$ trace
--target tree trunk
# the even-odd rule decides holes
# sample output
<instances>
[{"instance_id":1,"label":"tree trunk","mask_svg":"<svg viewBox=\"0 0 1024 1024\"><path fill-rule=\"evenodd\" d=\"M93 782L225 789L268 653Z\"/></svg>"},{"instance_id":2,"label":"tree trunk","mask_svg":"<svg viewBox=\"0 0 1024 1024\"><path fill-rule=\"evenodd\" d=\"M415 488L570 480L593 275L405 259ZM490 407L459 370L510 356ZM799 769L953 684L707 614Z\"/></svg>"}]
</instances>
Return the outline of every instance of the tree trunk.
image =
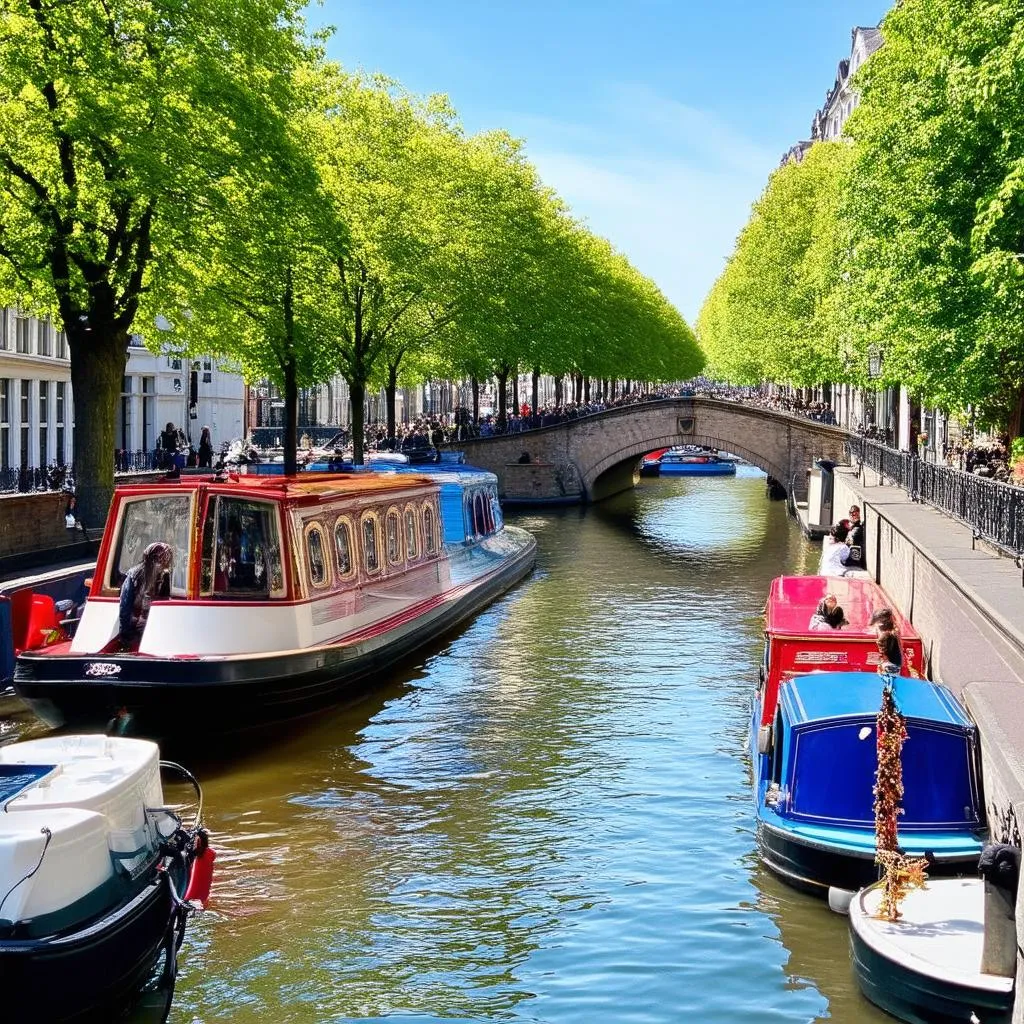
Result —
<instances>
[{"instance_id":1,"label":"tree trunk","mask_svg":"<svg viewBox=\"0 0 1024 1024\"><path fill-rule=\"evenodd\" d=\"M1017 390L1014 400L1012 402L1008 419L1008 429L1009 441L1011 445L1015 439L1021 436L1024 431L1024 399L1024 386Z\"/></svg>"},{"instance_id":2,"label":"tree trunk","mask_svg":"<svg viewBox=\"0 0 1024 1024\"><path fill-rule=\"evenodd\" d=\"M512 372L513 386L513 414L518 416L520 411L519 392L519 376L518 363L513 368Z\"/></svg>"},{"instance_id":3,"label":"tree trunk","mask_svg":"<svg viewBox=\"0 0 1024 1024\"><path fill-rule=\"evenodd\" d=\"M126 365L129 336L112 329L97 336L97 331L76 325L65 324L69 342L72 394L74 406L74 439L73 464L80 521L87 530L99 530L104 526L113 494L114 480L114 423Z\"/></svg>"},{"instance_id":4,"label":"tree trunk","mask_svg":"<svg viewBox=\"0 0 1024 1024\"><path fill-rule=\"evenodd\" d=\"M573 375L574 389L574 401L577 405L582 402L583 394L583 377L582 373L577 373Z\"/></svg>"},{"instance_id":5,"label":"tree trunk","mask_svg":"<svg viewBox=\"0 0 1024 1024\"><path fill-rule=\"evenodd\" d=\"M563 404L563 379L562 375L557 375L555 378L555 388L554 395L556 407L560 408Z\"/></svg>"},{"instance_id":6,"label":"tree trunk","mask_svg":"<svg viewBox=\"0 0 1024 1024\"><path fill-rule=\"evenodd\" d=\"M587 375L583 381L583 388L584 402L588 404L591 400L591 379Z\"/></svg>"},{"instance_id":7,"label":"tree trunk","mask_svg":"<svg viewBox=\"0 0 1024 1024\"><path fill-rule=\"evenodd\" d=\"M396 450L396 404L397 378L400 360L388 364L388 374L385 392L386 394L387 439L389 447L392 451Z\"/></svg>"},{"instance_id":8,"label":"tree trunk","mask_svg":"<svg viewBox=\"0 0 1024 1024\"><path fill-rule=\"evenodd\" d=\"M286 284L283 302L285 337L285 358L282 365L283 375L285 410L284 470L285 476L297 474L297 459L298 437L297 423L298 401L297 372L294 351L294 320L292 275L290 266L286 274Z\"/></svg>"},{"instance_id":9,"label":"tree trunk","mask_svg":"<svg viewBox=\"0 0 1024 1024\"><path fill-rule=\"evenodd\" d=\"M532 371L531 384L532 411L534 416L538 416L539 396L539 386L540 368L535 366Z\"/></svg>"},{"instance_id":10,"label":"tree trunk","mask_svg":"<svg viewBox=\"0 0 1024 1024\"><path fill-rule=\"evenodd\" d=\"M477 376L471 377L472 397L472 413L474 426L479 424L479 403L480 385Z\"/></svg>"},{"instance_id":11,"label":"tree trunk","mask_svg":"<svg viewBox=\"0 0 1024 1024\"><path fill-rule=\"evenodd\" d=\"M498 409L497 416L498 422L502 427L507 421L507 383L510 370L508 364L502 364L496 375L498 395Z\"/></svg>"},{"instance_id":12,"label":"tree trunk","mask_svg":"<svg viewBox=\"0 0 1024 1024\"><path fill-rule=\"evenodd\" d=\"M364 461L365 441L365 410L366 390L364 382L352 380L349 384L350 397L352 409L353 464L362 465Z\"/></svg>"}]
</instances>

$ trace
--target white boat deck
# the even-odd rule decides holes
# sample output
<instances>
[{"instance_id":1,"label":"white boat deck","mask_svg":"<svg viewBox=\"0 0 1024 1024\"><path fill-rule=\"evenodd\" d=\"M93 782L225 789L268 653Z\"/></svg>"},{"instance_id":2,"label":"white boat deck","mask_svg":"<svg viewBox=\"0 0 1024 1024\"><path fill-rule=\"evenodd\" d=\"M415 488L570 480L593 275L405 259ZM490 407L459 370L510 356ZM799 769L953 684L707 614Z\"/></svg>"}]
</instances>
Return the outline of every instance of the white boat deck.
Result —
<instances>
[{"instance_id":1,"label":"white boat deck","mask_svg":"<svg viewBox=\"0 0 1024 1024\"><path fill-rule=\"evenodd\" d=\"M860 938L878 954L910 971L944 982L949 982L988 992L1006 993L1012 990L1014 979L980 973L984 932L984 881L980 879L941 879L928 882L927 888L910 891L901 906L903 917L894 923L875 918L881 898L881 886L874 886L859 893L850 905L850 924Z\"/></svg>"}]
</instances>

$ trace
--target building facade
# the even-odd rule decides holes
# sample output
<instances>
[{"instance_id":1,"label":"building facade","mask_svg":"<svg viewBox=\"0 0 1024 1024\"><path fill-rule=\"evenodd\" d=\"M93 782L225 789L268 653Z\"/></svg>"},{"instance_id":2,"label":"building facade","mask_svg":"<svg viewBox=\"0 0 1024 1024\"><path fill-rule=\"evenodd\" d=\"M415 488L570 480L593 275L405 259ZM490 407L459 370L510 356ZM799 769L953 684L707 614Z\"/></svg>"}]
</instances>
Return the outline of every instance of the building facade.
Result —
<instances>
[{"instance_id":1,"label":"building facade","mask_svg":"<svg viewBox=\"0 0 1024 1024\"><path fill-rule=\"evenodd\" d=\"M50 321L23 315L16 309L0 307L0 469L37 469L70 463L73 457L74 415L67 336ZM182 427L196 444L201 425L210 425L215 444L243 433L244 391L241 375L207 357L195 362L196 404L190 408L193 369L186 357L153 354L135 336L129 349L120 403L115 418L115 448L132 452L152 452L161 429L168 421Z\"/></svg>"}]
</instances>

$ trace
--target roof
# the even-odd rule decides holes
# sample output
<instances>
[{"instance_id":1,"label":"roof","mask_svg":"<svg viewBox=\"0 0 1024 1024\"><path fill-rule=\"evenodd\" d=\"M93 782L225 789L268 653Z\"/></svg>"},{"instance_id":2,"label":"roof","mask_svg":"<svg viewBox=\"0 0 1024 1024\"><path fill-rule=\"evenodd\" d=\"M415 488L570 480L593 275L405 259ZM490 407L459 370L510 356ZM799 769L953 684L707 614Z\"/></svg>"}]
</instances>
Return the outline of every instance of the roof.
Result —
<instances>
[{"instance_id":1,"label":"roof","mask_svg":"<svg viewBox=\"0 0 1024 1024\"><path fill-rule=\"evenodd\" d=\"M883 685L882 677L875 673L853 672L827 672L795 677L782 685L781 698L787 717L795 725L847 716L873 717L879 710ZM923 679L899 677L895 684L896 701L901 713L908 719L928 721L969 729L973 726L965 711L945 687Z\"/></svg>"},{"instance_id":2,"label":"roof","mask_svg":"<svg viewBox=\"0 0 1024 1024\"><path fill-rule=\"evenodd\" d=\"M418 487L437 488L437 481L422 475L367 472L359 474L333 473L318 473L310 478L300 475L292 476L272 475L266 476L229 474L225 481L205 474L184 476L176 480L162 479L145 483L118 485L116 493L143 493L150 490L193 490L205 485L215 487L220 491L229 491L235 488L250 493L257 491L278 499L343 496L358 497L405 491Z\"/></svg>"},{"instance_id":3,"label":"roof","mask_svg":"<svg viewBox=\"0 0 1024 1024\"><path fill-rule=\"evenodd\" d=\"M881 588L871 580L849 577L800 576L779 576L771 584L765 610L765 630L774 635L809 635L809 623L820 601L829 593L835 594L849 624L840 630L815 632L811 635L820 640L853 636L861 637L874 635L868 625L872 613L879 608L889 607L893 612L900 639L918 638L917 631L902 615Z\"/></svg>"}]
</instances>

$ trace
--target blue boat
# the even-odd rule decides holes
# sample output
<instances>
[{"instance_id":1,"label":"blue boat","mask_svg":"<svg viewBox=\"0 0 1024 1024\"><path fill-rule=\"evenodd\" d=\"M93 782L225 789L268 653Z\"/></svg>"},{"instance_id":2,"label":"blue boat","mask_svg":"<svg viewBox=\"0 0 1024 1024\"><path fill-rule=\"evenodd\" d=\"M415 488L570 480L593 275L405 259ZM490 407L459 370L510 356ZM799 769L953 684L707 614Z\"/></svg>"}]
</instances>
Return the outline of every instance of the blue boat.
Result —
<instances>
[{"instance_id":1,"label":"blue boat","mask_svg":"<svg viewBox=\"0 0 1024 1024\"><path fill-rule=\"evenodd\" d=\"M759 701L752 719L752 754L754 766L757 836L760 858L769 869L797 888L825 897L830 889L855 891L876 881L873 788L877 766L876 721L883 685L882 677L873 673L833 672L794 677L783 684L772 730L761 730ZM923 679L900 677L896 682L896 699L907 724L908 738L903 752L904 812L899 825L900 847L910 856L929 858L931 875L952 875L975 871L985 836L983 804L980 791L975 726L946 688Z\"/></svg>"},{"instance_id":2,"label":"blue boat","mask_svg":"<svg viewBox=\"0 0 1024 1024\"><path fill-rule=\"evenodd\" d=\"M715 452L688 447L686 448L673 448L663 454L659 461L659 475L717 476L736 475L736 464L734 460L722 458Z\"/></svg>"}]
</instances>

